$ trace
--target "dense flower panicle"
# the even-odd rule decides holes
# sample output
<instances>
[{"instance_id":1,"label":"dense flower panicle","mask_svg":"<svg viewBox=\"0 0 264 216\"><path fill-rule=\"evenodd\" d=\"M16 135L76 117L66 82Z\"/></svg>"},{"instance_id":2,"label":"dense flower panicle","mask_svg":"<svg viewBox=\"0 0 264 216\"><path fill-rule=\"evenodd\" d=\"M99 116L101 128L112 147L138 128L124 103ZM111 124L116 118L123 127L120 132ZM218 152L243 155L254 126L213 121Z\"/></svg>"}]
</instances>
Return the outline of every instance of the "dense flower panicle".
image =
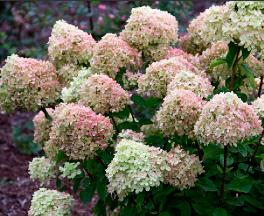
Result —
<instances>
[{"instance_id":1,"label":"dense flower panicle","mask_svg":"<svg viewBox=\"0 0 264 216\"><path fill-rule=\"evenodd\" d=\"M141 62L140 55L137 50L133 48L125 41L119 37L115 34L108 33L96 44L93 55L91 61L91 68L93 72L106 74L114 79L121 68L125 68L131 70L136 70L141 66Z\"/></svg>"},{"instance_id":2,"label":"dense flower panicle","mask_svg":"<svg viewBox=\"0 0 264 216\"><path fill-rule=\"evenodd\" d=\"M256 99L256 100L252 102L252 106L257 115L261 118L264 118L264 95L262 95L262 96Z\"/></svg>"},{"instance_id":3,"label":"dense flower panicle","mask_svg":"<svg viewBox=\"0 0 264 216\"><path fill-rule=\"evenodd\" d=\"M195 67L190 63L182 57L178 56L179 57L175 57L168 59L164 59L158 62L155 62L150 65L146 70L146 74L143 75L139 78L138 83L138 92L141 94L146 94L147 96L151 96L159 98L163 98L166 94L167 87L168 85L172 80L175 75L180 71L184 70L188 70L197 73L197 68Z\"/></svg>"},{"instance_id":4,"label":"dense flower panicle","mask_svg":"<svg viewBox=\"0 0 264 216\"><path fill-rule=\"evenodd\" d=\"M57 191L55 190L51 190L44 188L40 188L39 190L34 192L33 197L31 201L31 205L28 214L30 216L70 216L71 214L71 209L73 205L73 199L71 195L66 193Z\"/></svg>"},{"instance_id":5,"label":"dense flower panicle","mask_svg":"<svg viewBox=\"0 0 264 216\"><path fill-rule=\"evenodd\" d=\"M106 170L106 175L109 181L108 190L111 193L116 192L120 200L127 196L129 193L133 192L138 193L144 190L149 191L151 187L158 186L163 180L163 175L166 170L168 171L170 170L166 162L166 152L158 148L145 145L143 143L132 140L123 139L118 143L116 148L116 152L112 161L108 166Z\"/></svg>"},{"instance_id":6,"label":"dense flower panicle","mask_svg":"<svg viewBox=\"0 0 264 216\"><path fill-rule=\"evenodd\" d=\"M191 22L188 27L188 32L194 44L201 47L205 47L205 48L209 47L212 42L214 42L223 40L222 35L222 31L223 19L225 20L226 17L229 11L229 9L225 6L227 5L215 6L214 5L199 14L200 15L193 20ZM217 40L215 39L218 38Z\"/></svg>"},{"instance_id":7,"label":"dense flower panicle","mask_svg":"<svg viewBox=\"0 0 264 216\"><path fill-rule=\"evenodd\" d=\"M51 125L51 121L47 120L44 113L42 112L44 111L40 111L37 115L35 115L33 119L34 129L34 142L42 146L49 140L49 136ZM53 114L54 110L50 108L46 109L46 110L51 117L53 116Z\"/></svg>"},{"instance_id":8,"label":"dense flower panicle","mask_svg":"<svg viewBox=\"0 0 264 216\"><path fill-rule=\"evenodd\" d=\"M69 24L62 20L58 20L55 24L52 30L51 36L50 36L48 44L48 53L49 57L54 64L59 67L67 63L79 64L83 63L88 64L93 52L93 49L96 43L92 36L73 25Z\"/></svg>"},{"instance_id":9,"label":"dense flower panicle","mask_svg":"<svg viewBox=\"0 0 264 216\"><path fill-rule=\"evenodd\" d=\"M79 93L80 97L80 101L83 105L91 107L95 112L104 114L112 112L116 112L120 111L126 107L127 105L131 103L129 94L114 80L106 75L99 75L95 74L88 78L83 84L81 88Z\"/></svg>"},{"instance_id":10,"label":"dense flower panicle","mask_svg":"<svg viewBox=\"0 0 264 216\"><path fill-rule=\"evenodd\" d=\"M79 66L75 64L74 64L71 63L63 65L60 69L59 67L58 72L59 80L62 86L65 87L65 86L68 87L73 79L73 78L78 76L79 72L82 68Z\"/></svg>"},{"instance_id":11,"label":"dense flower panicle","mask_svg":"<svg viewBox=\"0 0 264 216\"><path fill-rule=\"evenodd\" d=\"M182 71L178 73L177 73L173 79L168 86L167 90L167 94L177 89L182 89L189 90L193 92L198 96L202 98L206 98L211 94L213 93L213 87L210 82L208 78L197 75L192 72L188 71Z\"/></svg>"},{"instance_id":12,"label":"dense flower panicle","mask_svg":"<svg viewBox=\"0 0 264 216\"><path fill-rule=\"evenodd\" d=\"M175 90L167 95L164 99L162 106L157 114L157 122L159 127L165 135L169 136L175 134L177 134L181 136L186 135L190 137L194 137L194 125L198 119L203 107L204 103L202 99L189 90Z\"/></svg>"},{"instance_id":13,"label":"dense flower panicle","mask_svg":"<svg viewBox=\"0 0 264 216\"><path fill-rule=\"evenodd\" d=\"M236 146L238 141L241 141L253 136L260 134L262 130L260 121L252 107L245 103L240 99L232 92L226 93L221 93L214 96L204 107L198 121L195 125L195 135L201 142L205 144L214 143L224 145L231 145Z\"/></svg>"},{"instance_id":14,"label":"dense flower panicle","mask_svg":"<svg viewBox=\"0 0 264 216\"><path fill-rule=\"evenodd\" d=\"M142 142L144 141L144 134L141 132L136 132L132 130L128 129L124 130L122 130L121 133L118 134L118 138L125 139L130 139L135 141Z\"/></svg>"},{"instance_id":15,"label":"dense flower panicle","mask_svg":"<svg viewBox=\"0 0 264 216\"><path fill-rule=\"evenodd\" d=\"M182 50L178 48L172 48L170 47L167 52L165 57L164 58L168 59L173 57L177 57L180 56L187 60L189 62L195 65L198 64L198 59L197 57L185 52L185 51Z\"/></svg>"},{"instance_id":16,"label":"dense flower panicle","mask_svg":"<svg viewBox=\"0 0 264 216\"><path fill-rule=\"evenodd\" d=\"M61 175L63 178L74 179L76 176L81 174L81 170L77 167L81 164L79 162L75 163L74 162L70 163L71 162L65 162L64 165L59 167L59 171L61 172Z\"/></svg>"},{"instance_id":17,"label":"dense flower panicle","mask_svg":"<svg viewBox=\"0 0 264 216\"><path fill-rule=\"evenodd\" d=\"M201 43L197 44L195 42L195 36L191 36L190 34L185 34L179 38L179 44L180 48L186 52L191 54L194 55L201 54L207 47L207 46Z\"/></svg>"},{"instance_id":18,"label":"dense flower panicle","mask_svg":"<svg viewBox=\"0 0 264 216\"><path fill-rule=\"evenodd\" d=\"M197 156L193 155L191 155L187 152L186 152L178 146L172 149L167 155L167 160L168 164L170 167L170 171L166 172L164 176L164 182L173 186L181 190L192 187L194 186L198 175L203 173L204 172L203 167Z\"/></svg>"},{"instance_id":19,"label":"dense flower panicle","mask_svg":"<svg viewBox=\"0 0 264 216\"><path fill-rule=\"evenodd\" d=\"M150 63L164 59L170 47L167 45L162 44L160 45L154 45L150 46L142 51L144 58L145 62L150 62Z\"/></svg>"},{"instance_id":20,"label":"dense flower panicle","mask_svg":"<svg viewBox=\"0 0 264 216\"><path fill-rule=\"evenodd\" d=\"M82 160L92 158L94 157L98 149L104 149L107 147L107 143L111 138L113 134L113 127L109 119L110 118L105 117L100 114L98 115L89 108L81 105L73 104L62 104L56 107L53 117L52 125L50 135L50 139L48 142L49 149L55 148L64 152L70 159L77 160Z\"/></svg>"},{"instance_id":21,"label":"dense flower panicle","mask_svg":"<svg viewBox=\"0 0 264 216\"><path fill-rule=\"evenodd\" d=\"M263 27L264 19L264 2L258 1L231 1L221 6L213 6L208 9L199 16L203 17L200 23L199 30L195 32L198 36L198 38L205 43L209 44L212 42L222 40L228 43L232 41L254 52L258 51L261 57L264 58L264 43L263 45L264 31ZM191 31L188 32L191 34Z\"/></svg>"},{"instance_id":22,"label":"dense flower panicle","mask_svg":"<svg viewBox=\"0 0 264 216\"><path fill-rule=\"evenodd\" d=\"M92 73L90 69L82 68L76 77L73 77L73 79L70 83L69 87L64 87L62 90L61 95L61 99L66 103L77 102L80 98L80 90L82 85L88 78L88 77L92 75Z\"/></svg>"},{"instance_id":23,"label":"dense flower panicle","mask_svg":"<svg viewBox=\"0 0 264 216\"><path fill-rule=\"evenodd\" d=\"M178 23L174 16L173 16L167 12L158 10L159 9L153 9L147 6L142 6L144 7L133 8L124 30L121 32L121 36L132 46L143 52L144 56L149 57L154 60L160 60L165 53L166 49L168 48L170 43L176 43L178 39L177 30L178 32Z\"/></svg>"},{"instance_id":24,"label":"dense flower panicle","mask_svg":"<svg viewBox=\"0 0 264 216\"><path fill-rule=\"evenodd\" d=\"M50 160L50 159L43 157L36 157L29 163L29 167L28 167L30 178L33 180L39 180L42 184L49 181L51 178L55 177L55 163Z\"/></svg>"},{"instance_id":25,"label":"dense flower panicle","mask_svg":"<svg viewBox=\"0 0 264 216\"><path fill-rule=\"evenodd\" d=\"M28 58L24 58L13 54L7 58L5 64L0 70L1 77L0 80L0 106L3 111L10 112L19 109L29 111L36 111L42 107L46 107L50 104L54 103L57 98L59 94L60 89L60 85L58 79L55 68L50 62L44 61Z\"/></svg>"}]
</instances>

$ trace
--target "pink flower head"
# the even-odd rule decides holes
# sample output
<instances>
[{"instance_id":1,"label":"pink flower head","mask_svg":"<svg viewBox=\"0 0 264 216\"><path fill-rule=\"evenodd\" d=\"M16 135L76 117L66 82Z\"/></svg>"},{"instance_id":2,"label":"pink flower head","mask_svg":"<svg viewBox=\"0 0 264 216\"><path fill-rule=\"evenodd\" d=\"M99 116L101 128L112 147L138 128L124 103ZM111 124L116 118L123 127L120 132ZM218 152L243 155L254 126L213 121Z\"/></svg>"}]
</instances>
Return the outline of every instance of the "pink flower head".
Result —
<instances>
[{"instance_id":1,"label":"pink flower head","mask_svg":"<svg viewBox=\"0 0 264 216\"><path fill-rule=\"evenodd\" d=\"M82 86L80 92L80 102L86 106L90 107L96 112L104 114L107 113L120 111L132 102L130 102L130 96L116 81L109 77L105 75L99 75L95 74L88 78L86 82Z\"/></svg>"},{"instance_id":2,"label":"pink flower head","mask_svg":"<svg viewBox=\"0 0 264 216\"><path fill-rule=\"evenodd\" d=\"M98 7L99 10L104 11L106 10L106 5L102 4L99 4Z\"/></svg>"},{"instance_id":3,"label":"pink flower head","mask_svg":"<svg viewBox=\"0 0 264 216\"><path fill-rule=\"evenodd\" d=\"M112 138L113 132L113 127L110 121L110 119L100 114L98 115L89 108L81 105L73 104L60 104L55 110L53 117L52 125L50 135L50 139L48 145L54 146L58 149L64 152L69 158L76 160L83 160L89 158L93 158L97 150L106 148L108 140Z\"/></svg>"}]
</instances>

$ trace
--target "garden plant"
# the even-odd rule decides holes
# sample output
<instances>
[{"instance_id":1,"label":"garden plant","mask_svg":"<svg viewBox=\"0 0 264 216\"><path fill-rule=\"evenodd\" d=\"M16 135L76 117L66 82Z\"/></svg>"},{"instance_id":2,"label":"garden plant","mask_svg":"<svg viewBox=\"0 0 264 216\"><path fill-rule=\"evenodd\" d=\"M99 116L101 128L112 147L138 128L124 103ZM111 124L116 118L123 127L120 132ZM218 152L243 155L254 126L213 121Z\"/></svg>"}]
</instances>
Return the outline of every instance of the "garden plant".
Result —
<instances>
[{"instance_id":1,"label":"garden plant","mask_svg":"<svg viewBox=\"0 0 264 216\"><path fill-rule=\"evenodd\" d=\"M31 216L70 215L74 197L65 191L66 186L71 185L73 193L78 193L82 202L86 204L95 198L94 215L118 215L122 216L143 215L211 215L215 216L236 215L262 215L264 211L264 173L264 129L264 97L262 91L264 68L264 1L231 1L219 6L212 6L190 22L186 36L178 37L178 22L175 17L167 12L145 6L133 8L124 28L119 34L106 33L98 42L90 34L60 19L54 24L48 43L48 61L26 58L13 54L6 59L0 73L0 110L6 112L23 111L38 112L34 118L34 140L43 150L43 156L34 158L29 165L29 174L32 179L41 182L42 187L34 193L28 214ZM57 190L48 189L51 179L56 179Z\"/></svg>"}]
</instances>

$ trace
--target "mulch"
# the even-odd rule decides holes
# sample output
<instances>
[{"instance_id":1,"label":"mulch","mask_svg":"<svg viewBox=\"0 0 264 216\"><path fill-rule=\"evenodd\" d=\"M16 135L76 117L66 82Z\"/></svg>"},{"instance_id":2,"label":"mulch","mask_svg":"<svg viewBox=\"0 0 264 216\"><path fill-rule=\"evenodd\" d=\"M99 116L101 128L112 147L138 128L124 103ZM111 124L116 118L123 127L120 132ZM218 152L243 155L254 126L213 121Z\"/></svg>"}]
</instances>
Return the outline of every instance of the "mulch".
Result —
<instances>
[{"instance_id":1,"label":"mulch","mask_svg":"<svg viewBox=\"0 0 264 216\"><path fill-rule=\"evenodd\" d=\"M31 180L28 174L28 165L34 156L24 155L19 152L15 146L12 141L12 126L15 125L20 124L32 117L32 114L18 113L17 114L8 116L9 115L0 114L0 216L26 216L30 205L32 195L34 191L38 190L40 184ZM87 216L92 215L92 208L96 201L96 197L88 205L83 205L80 201L77 195L74 195L75 200L72 215L77 216ZM50 185L46 186L51 189L55 189L54 183L53 181ZM69 188L67 192L72 192Z\"/></svg>"}]
</instances>

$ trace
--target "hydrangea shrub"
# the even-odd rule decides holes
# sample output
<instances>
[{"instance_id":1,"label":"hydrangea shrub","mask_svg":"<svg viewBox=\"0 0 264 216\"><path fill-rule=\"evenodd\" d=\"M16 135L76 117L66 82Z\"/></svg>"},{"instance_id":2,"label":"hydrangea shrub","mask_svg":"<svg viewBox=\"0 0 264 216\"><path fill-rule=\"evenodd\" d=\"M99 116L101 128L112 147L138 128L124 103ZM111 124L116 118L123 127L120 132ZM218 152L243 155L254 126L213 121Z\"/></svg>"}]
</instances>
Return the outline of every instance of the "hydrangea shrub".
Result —
<instances>
[{"instance_id":1,"label":"hydrangea shrub","mask_svg":"<svg viewBox=\"0 0 264 216\"><path fill-rule=\"evenodd\" d=\"M44 61L24 58L14 55L7 58L5 65L1 68L0 85L0 111L11 112L18 110L38 111L33 121L35 129L34 139L44 150L46 157L35 158L29 165L29 173L31 178L46 185L53 177L57 182L58 191L42 188L34 193L28 215L70 215L73 200L71 195L61 191L65 189L65 182L71 182L72 192L78 194L83 203L87 204L95 195L97 200L94 210L94 215L124 215L128 216L141 215L263 215L263 179L264 162L263 131L264 105L262 93L263 77L263 45L264 3L252 1L233 1L217 6L212 6L190 22L187 34L178 39L178 22L170 13L145 6L133 9L123 30L118 34L107 34L98 41L94 40L91 35L64 21L55 22L48 44L49 61Z\"/></svg>"}]
</instances>

